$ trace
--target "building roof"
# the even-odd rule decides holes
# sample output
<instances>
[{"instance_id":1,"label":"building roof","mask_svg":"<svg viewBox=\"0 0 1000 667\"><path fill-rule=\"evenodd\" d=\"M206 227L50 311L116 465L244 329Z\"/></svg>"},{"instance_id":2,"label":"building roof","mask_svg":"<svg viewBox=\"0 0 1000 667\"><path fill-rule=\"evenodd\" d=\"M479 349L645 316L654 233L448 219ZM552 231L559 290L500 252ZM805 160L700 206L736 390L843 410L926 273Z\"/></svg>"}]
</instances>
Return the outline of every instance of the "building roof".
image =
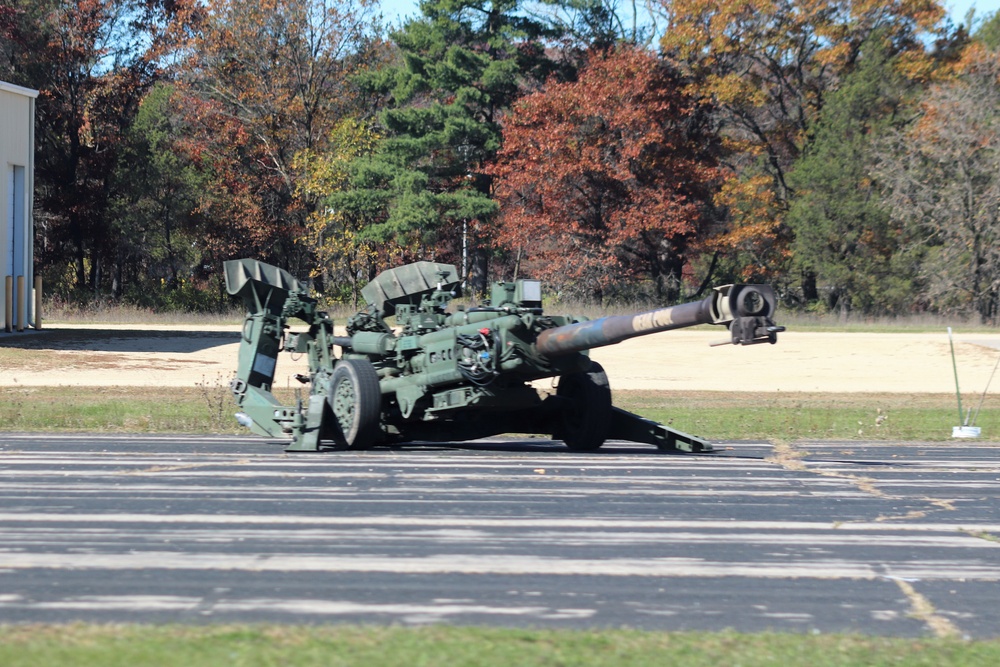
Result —
<instances>
[{"instance_id":1,"label":"building roof","mask_svg":"<svg viewBox=\"0 0 1000 667\"><path fill-rule=\"evenodd\" d=\"M0 81L0 91L8 92L18 94L32 98L36 98L39 91Z\"/></svg>"}]
</instances>

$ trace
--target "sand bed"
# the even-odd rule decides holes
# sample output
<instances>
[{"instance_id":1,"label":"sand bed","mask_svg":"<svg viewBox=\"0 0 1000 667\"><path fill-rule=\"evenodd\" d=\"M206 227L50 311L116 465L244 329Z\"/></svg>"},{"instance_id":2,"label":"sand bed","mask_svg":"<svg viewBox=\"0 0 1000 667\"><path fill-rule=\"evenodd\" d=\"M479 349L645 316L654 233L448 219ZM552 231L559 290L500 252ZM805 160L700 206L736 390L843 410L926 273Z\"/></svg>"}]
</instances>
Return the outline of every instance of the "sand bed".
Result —
<instances>
[{"instance_id":1,"label":"sand bed","mask_svg":"<svg viewBox=\"0 0 1000 667\"><path fill-rule=\"evenodd\" d=\"M955 390L947 333L870 333L784 332L777 345L710 347L710 343L726 338L725 330L701 328L656 334L594 351L591 355L607 369L613 389L688 390L752 392L838 392L947 393ZM0 386L193 386L199 383L226 383L235 372L240 335L239 326L81 326L60 325L38 332L0 335ZM1000 334L955 334L955 349L963 393L982 392L1000 355ZM294 374L306 371L305 359L282 353L275 378L275 386L295 386ZM1000 380L996 380L989 393L1000 391Z\"/></svg>"}]
</instances>

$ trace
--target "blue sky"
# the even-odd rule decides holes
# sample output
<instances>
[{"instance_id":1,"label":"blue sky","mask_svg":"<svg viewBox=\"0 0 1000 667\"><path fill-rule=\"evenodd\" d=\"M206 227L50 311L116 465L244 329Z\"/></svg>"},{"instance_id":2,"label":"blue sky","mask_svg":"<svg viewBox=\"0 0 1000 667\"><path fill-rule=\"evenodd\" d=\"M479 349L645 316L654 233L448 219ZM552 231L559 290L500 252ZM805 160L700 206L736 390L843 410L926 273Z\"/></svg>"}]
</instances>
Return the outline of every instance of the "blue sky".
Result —
<instances>
[{"instance_id":1,"label":"blue sky","mask_svg":"<svg viewBox=\"0 0 1000 667\"><path fill-rule=\"evenodd\" d=\"M975 7L977 16L981 18L986 15L994 12L1000 9L1000 0L951 0L944 3L952 19L956 24L963 21L970 7ZM388 0L391 1L402 1L400 0Z\"/></svg>"},{"instance_id":2,"label":"blue sky","mask_svg":"<svg viewBox=\"0 0 1000 667\"><path fill-rule=\"evenodd\" d=\"M944 4L955 24L962 22L970 7L975 7L978 17L997 11L1000 7L1000 0L945 0ZM381 6L386 19L391 23L396 23L397 18L416 14L418 0L382 0Z\"/></svg>"}]
</instances>

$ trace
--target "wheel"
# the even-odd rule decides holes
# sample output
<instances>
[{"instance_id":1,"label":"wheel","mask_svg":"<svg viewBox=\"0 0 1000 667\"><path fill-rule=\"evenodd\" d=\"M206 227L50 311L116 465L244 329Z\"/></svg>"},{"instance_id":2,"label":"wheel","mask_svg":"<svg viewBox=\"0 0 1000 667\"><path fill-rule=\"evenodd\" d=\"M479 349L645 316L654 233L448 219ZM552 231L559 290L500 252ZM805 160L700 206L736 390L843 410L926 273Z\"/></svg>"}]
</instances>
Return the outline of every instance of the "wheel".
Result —
<instances>
[{"instance_id":1,"label":"wheel","mask_svg":"<svg viewBox=\"0 0 1000 667\"><path fill-rule=\"evenodd\" d=\"M596 362L591 362L591 367L587 372L564 375L560 378L556 396L567 399L559 417L559 430L554 434L555 438L563 440L569 449L576 451L592 451L602 446L609 431L612 413L611 393L607 376L602 367Z\"/></svg>"},{"instance_id":2,"label":"wheel","mask_svg":"<svg viewBox=\"0 0 1000 667\"><path fill-rule=\"evenodd\" d=\"M381 396L378 376L372 364L366 360L348 359L339 361L333 371L327 401L335 419L334 430L334 438L337 444L353 449L365 449L374 446L380 432Z\"/></svg>"}]
</instances>

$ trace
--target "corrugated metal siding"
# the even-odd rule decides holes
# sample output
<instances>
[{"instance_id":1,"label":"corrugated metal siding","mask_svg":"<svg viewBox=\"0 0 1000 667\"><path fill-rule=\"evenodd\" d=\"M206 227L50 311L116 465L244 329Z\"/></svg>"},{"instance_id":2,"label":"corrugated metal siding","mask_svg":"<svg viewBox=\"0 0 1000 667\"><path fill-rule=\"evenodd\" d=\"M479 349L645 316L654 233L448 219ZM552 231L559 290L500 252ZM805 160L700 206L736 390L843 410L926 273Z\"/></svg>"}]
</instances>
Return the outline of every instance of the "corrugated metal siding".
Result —
<instances>
[{"instance_id":1,"label":"corrugated metal siding","mask_svg":"<svg viewBox=\"0 0 1000 667\"><path fill-rule=\"evenodd\" d=\"M28 321L34 323L32 291L33 279L33 233L32 216L34 155L33 150L34 99L37 92L0 82L0 208L3 223L0 227L0 321L6 305L2 285L3 277L13 274L8 247L10 243L8 228L12 197L11 188L13 166L24 167L22 198L22 214L15 224L21 225L20 237L26 240L23 259L25 290L19 297L24 301Z\"/></svg>"},{"instance_id":2,"label":"corrugated metal siding","mask_svg":"<svg viewBox=\"0 0 1000 667\"><path fill-rule=\"evenodd\" d=\"M6 162L13 162L18 159L18 164L25 165L29 151L29 142L30 128L29 115L31 103L31 98L0 90L0 154Z\"/></svg>"}]
</instances>

